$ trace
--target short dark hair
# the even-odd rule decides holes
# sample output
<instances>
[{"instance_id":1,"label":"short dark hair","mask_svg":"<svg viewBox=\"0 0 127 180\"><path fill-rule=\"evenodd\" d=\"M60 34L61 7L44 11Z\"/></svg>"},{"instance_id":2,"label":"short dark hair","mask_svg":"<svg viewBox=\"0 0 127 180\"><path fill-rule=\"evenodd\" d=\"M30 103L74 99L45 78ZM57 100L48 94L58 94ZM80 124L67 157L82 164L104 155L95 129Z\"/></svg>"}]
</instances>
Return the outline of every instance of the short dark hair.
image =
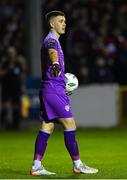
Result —
<instances>
[{"instance_id":1,"label":"short dark hair","mask_svg":"<svg viewBox=\"0 0 127 180\"><path fill-rule=\"evenodd\" d=\"M47 13L46 13L45 17L45 21L46 21L48 27L50 28L50 19L57 16L65 16L64 12L56 10L52 10L54 11L51 11Z\"/></svg>"}]
</instances>

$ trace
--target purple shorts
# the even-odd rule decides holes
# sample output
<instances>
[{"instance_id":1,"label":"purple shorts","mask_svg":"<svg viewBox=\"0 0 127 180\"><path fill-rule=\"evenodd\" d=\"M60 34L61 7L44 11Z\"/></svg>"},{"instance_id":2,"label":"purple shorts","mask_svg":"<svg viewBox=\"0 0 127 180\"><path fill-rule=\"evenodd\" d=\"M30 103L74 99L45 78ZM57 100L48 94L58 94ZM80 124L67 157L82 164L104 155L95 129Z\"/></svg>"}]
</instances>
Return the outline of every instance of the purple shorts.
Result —
<instances>
[{"instance_id":1,"label":"purple shorts","mask_svg":"<svg viewBox=\"0 0 127 180\"><path fill-rule=\"evenodd\" d=\"M44 121L42 120L48 121L57 119L62 118L69 118L73 117L71 108L70 103L70 101L67 95L65 94L56 94L50 93L40 92L40 121Z\"/></svg>"}]
</instances>

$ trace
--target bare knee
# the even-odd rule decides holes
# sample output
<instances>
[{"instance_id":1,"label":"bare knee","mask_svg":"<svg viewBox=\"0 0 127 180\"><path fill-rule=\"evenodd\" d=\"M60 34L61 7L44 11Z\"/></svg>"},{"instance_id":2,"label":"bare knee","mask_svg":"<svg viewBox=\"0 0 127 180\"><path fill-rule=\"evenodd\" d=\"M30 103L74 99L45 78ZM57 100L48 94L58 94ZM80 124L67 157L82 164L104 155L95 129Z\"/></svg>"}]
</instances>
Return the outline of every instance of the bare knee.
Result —
<instances>
[{"instance_id":1,"label":"bare knee","mask_svg":"<svg viewBox=\"0 0 127 180\"><path fill-rule=\"evenodd\" d=\"M71 129L76 130L76 126L75 122L73 118L60 118L59 121L61 123L65 130L73 130Z\"/></svg>"},{"instance_id":2,"label":"bare knee","mask_svg":"<svg viewBox=\"0 0 127 180\"><path fill-rule=\"evenodd\" d=\"M47 123L43 121L41 125L41 129L46 132L51 133L53 132L54 128L54 123L52 122Z\"/></svg>"}]
</instances>

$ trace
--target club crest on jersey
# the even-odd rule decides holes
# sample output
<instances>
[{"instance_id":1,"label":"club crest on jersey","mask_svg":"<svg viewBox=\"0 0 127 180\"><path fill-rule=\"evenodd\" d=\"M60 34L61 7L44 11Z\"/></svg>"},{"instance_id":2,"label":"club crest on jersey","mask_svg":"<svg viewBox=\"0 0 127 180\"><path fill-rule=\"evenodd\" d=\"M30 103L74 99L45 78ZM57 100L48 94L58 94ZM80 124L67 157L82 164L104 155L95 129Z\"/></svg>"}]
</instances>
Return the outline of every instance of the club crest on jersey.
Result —
<instances>
[{"instance_id":1,"label":"club crest on jersey","mask_svg":"<svg viewBox=\"0 0 127 180\"><path fill-rule=\"evenodd\" d=\"M67 106L66 104L65 109L67 112L70 110L70 106L68 105Z\"/></svg>"},{"instance_id":2,"label":"club crest on jersey","mask_svg":"<svg viewBox=\"0 0 127 180\"><path fill-rule=\"evenodd\" d=\"M49 39L48 42L48 48L54 48L56 45L56 41L53 39Z\"/></svg>"}]
</instances>

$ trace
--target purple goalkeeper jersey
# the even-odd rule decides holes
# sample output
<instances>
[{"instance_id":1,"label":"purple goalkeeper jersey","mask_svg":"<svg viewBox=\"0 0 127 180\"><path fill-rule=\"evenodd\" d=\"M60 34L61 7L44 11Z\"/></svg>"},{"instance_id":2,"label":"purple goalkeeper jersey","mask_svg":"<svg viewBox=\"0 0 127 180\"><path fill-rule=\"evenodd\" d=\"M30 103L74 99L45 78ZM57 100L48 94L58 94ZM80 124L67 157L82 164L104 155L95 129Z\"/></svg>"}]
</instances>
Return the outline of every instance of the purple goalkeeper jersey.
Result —
<instances>
[{"instance_id":1,"label":"purple goalkeeper jersey","mask_svg":"<svg viewBox=\"0 0 127 180\"><path fill-rule=\"evenodd\" d=\"M55 35L50 32L46 37L44 40L41 51L41 55L42 75L42 80L40 92L40 121L47 120L52 120L60 118L68 118L73 117L71 109L70 101L68 97L65 92L66 82L65 84L64 65L64 57L62 49L60 43L58 39ZM52 77L50 73L52 63L49 57L48 52L49 49L55 49L58 53L58 60L62 71L59 77Z\"/></svg>"},{"instance_id":2,"label":"purple goalkeeper jersey","mask_svg":"<svg viewBox=\"0 0 127 180\"><path fill-rule=\"evenodd\" d=\"M47 36L45 38L42 46L41 53L41 59L42 77L41 90L44 92L50 93L65 94L65 85L66 87L65 79L64 70L65 72L64 65L64 56L60 43L58 39L53 33L49 32ZM48 52L49 49L55 49L58 53L58 59L60 66L62 70L62 71L59 77L52 77L50 73L52 63L49 57Z\"/></svg>"}]
</instances>

